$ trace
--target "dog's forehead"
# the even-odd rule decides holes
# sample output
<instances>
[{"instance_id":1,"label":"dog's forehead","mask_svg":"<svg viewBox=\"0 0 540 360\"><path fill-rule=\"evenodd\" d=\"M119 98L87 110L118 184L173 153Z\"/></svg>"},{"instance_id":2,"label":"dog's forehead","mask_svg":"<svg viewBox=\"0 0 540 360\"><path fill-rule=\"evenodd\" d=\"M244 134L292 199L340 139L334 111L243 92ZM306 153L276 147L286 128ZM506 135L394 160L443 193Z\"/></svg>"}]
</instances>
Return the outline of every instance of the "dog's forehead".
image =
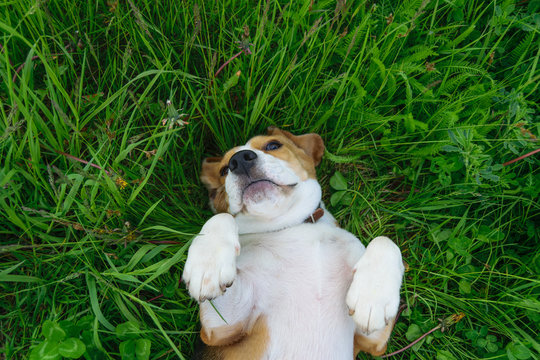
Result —
<instances>
[{"instance_id":1,"label":"dog's forehead","mask_svg":"<svg viewBox=\"0 0 540 360\"><path fill-rule=\"evenodd\" d=\"M256 136L252 138L246 143L245 148L248 149L256 149L260 150L263 149L265 145L272 141L277 141L289 149L294 151L298 148L295 143L285 136L278 134L273 135L262 135Z\"/></svg>"},{"instance_id":2,"label":"dog's forehead","mask_svg":"<svg viewBox=\"0 0 540 360\"><path fill-rule=\"evenodd\" d=\"M258 149L264 147L262 146L273 140L277 140L281 142L284 142L285 137L278 135L270 136L261 135L251 138L245 145L251 148Z\"/></svg>"}]
</instances>

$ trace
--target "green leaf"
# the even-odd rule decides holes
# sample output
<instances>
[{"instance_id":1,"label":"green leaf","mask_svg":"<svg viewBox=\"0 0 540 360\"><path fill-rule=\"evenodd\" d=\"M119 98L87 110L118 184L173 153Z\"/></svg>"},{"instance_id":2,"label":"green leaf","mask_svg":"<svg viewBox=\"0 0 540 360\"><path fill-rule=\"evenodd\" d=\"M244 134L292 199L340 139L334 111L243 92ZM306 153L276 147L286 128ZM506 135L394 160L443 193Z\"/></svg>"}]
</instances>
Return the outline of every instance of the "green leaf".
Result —
<instances>
[{"instance_id":1,"label":"green leaf","mask_svg":"<svg viewBox=\"0 0 540 360\"><path fill-rule=\"evenodd\" d=\"M148 360L150 355L151 341L148 339L137 339L135 345L135 352L137 360Z\"/></svg>"},{"instance_id":2,"label":"green leaf","mask_svg":"<svg viewBox=\"0 0 540 360\"><path fill-rule=\"evenodd\" d=\"M58 350L61 355L68 358L76 359L82 356L86 350L85 344L81 340L72 337L65 340L59 344Z\"/></svg>"},{"instance_id":3,"label":"green leaf","mask_svg":"<svg viewBox=\"0 0 540 360\"><path fill-rule=\"evenodd\" d=\"M351 205L353 201L353 197L351 193L349 192L345 192L345 195L341 198L340 203L347 206Z\"/></svg>"},{"instance_id":4,"label":"green leaf","mask_svg":"<svg viewBox=\"0 0 540 360\"><path fill-rule=\"evenodd\" d=\"M441 230L433 234L434 241L437 243L447 240L451 234L451 230L449 229L441 229Z\"/></svg>"},{"instance_id":5,"label":"green leaf","mask_svg":"<svg viewBox=\"0 0 540 360\"><path fill-rule=\"evenodd\" d=\"M405 335L407 339L407 340L412 341L416 340L418 338L422 335L422 332L420 328L417 324L411 324L408 329Z\"/></svg>"},{"instance_id":6,"label":"green leaf","mask_svg":"<svg viewBox=\"0 0 540 360\"><path fill-rule=\"evenodd\" d=\"M124 341L120 344L119 349L120 354L122 360L136 360L136 355L135 350L136 346L135 344L135 340L131 339L130 340Z\"/></svg>"},{"instance_id":7,"label":"green leaf","mask_svg":"<svg viewBox=\"0 0 540 360\"><path fill-rule=\"evenodd\" d=\"M90 303L93 311L99 322L105 326L108 330L114 330L114 326L106 319L101 311L99 304L100 303L97 297L97 290L95 278L87 272L86 277L88 286L90 299Z\"/></svg>"},{"instance_id":8,"label":"green leaf","mask_svg":"<svg viewBox=\"0 0 540 360\"><path fill-rule=\"evenodd\" d=\"M490 352L496 352L498 349L498 347L496 343L490 342L489 342L486 347L486 349Z\"/></svg>"},{"instance_id":9,"label":"green leaf","mask_svg":"<svg viewBox=\"0 0 540 360\"><path fill-rule=\"evenodd\" d=\"M404 124L405 128L408 133L411 133L415 131L415 123L411 113L410 115L410 113L406 116L404 116Z\"/></svg>"},{"instance_id":10,"label":"green leaf","mask_svg":"<svg viewBox=\"0 0 540 360\"><path fill-rule=\"evenodd\" d=\"M29 355L28 360L40 360L39 355L39 348L43 345L41 344L37 345L39 346L34 347L31 351Z\"/></svg>"},{"instance_id":11,"label":"green leaf","mask_svg":"<svg viewBox=\"0 0 540 360\"><path fill-rule=\"evenodd\" d=\"M145 220L154 210L161 202L164 199L162 198L157 201L150 207L148 208L140 221L137 227L140 228L142 224L143 224Z\"/></svg>"},{"instance_id":12,"label":"green leaf","mask_svg":"<svg viewBox=\"0 0 540 360\"><path fill-rule=\"evenodd\" d=\"M346 193L345 191L339 191L331 195L330 202L331 206L335 206L339 204L341 200Z\"/></svg>"},{"instance_id":13,"label":"green leaf","mask_svg":"<svg viewBox=\"0 0 540 360\"><path fill-rule=\"evenodd\" d=\"M447 173L443 172L441 172L438 176L440 182L443 187L446 187L450 185L452 180L451 176Z\"/></svg>"},{"instance_id":14,"label":"green leaf","mask_svg":"<svg viewBox=\"0 0 540 360\"><path fill-rule=\"evenodd\" d=\"M456 136L452 130L448 130L448 134L451 141L453 143L456 145L459 145L460 143Z\"/></svg>"},{"instance_id":15,"label":"green leaf","mask_svg":"<svg viewBox=\"0 0 540 360\"><path fill-rule=\"evenodd\" d=\"M178 282L177 281L173 281L161 289L165 298L171 298L175 296L176 290L178 286Z\"/></svg>"},{"instance_id":16,"label":"green leaf","mask_svg":"<svg viewBox=\"0 0 540 360\"><path fill-rule=\"evenodd\" d=\"M21 262L4 270L0 271L0 282L38 282L42 281L42 280L36 277L24 275L10 275L10 273L16 269L24 263L25 262ZM1 185L1 180L0 183Z\"/></svg>"},{"instance_id":17,"label":"green leaf","mask_svg":"<svg viewBox=\"0 0 540 360\"><path fill-rule=\"evenodd\" d=\"M522 345L514 343L511 343L507 345L506 349L507 351L507 355L512 358L512 357L521 360L529 359L532 355L529 349Z\"/></svg>"},{"instance_id":18,"label":"green leaf","mask_svg":"<svg viewBox=\"0 0 540 360\"><path fill-rule=\"evenodd\" d=\"M46 320L43 324L42 329L42 334L47 340L54 341L58 342L64 339L66 335L65 331L60 327L57 323L50 320Z\"/></svg>"},{"instance_id":19,"label":"green leaf","mask_svg":"<svg viewBox=\"0 0 540 360\"><path fill-rule=\"evenodd\" d=\"M86 315L78 320L76 326L79 332L80 331L85 331L93 329L93 325L95 317L92 315Z\"/></svg>"},{"instance_id":20,"label":"green leaf","mask_svg":"<svg viewBox=\"0 0 540 360\"><path fill-rule=\"evenodd\" d=\"M457 8L453 10L451 14L452 14L452 18L457 22L462 22L464 18L464 13L462 8Z\"/></svg>"},{"instance_id":21,"label":"green leaf","mask_svg":"<svg viewBox=\"0 0 540 360\"><path fill-rule=\"evenodd\" d=\"M428 336L427 338L423 338L422 340L418 342L414 345L413 344L412 349L411 347L412 352L416 352L420 350L423 347L424 343L428 341L431 342L431 337L433 336Z\"/></svg>"},{"instance_id":22,"label":"green leaf","mask_svg":"<svg viewBox=\"0 0 540 360\"><path fill-rule=\"evenodd\" d=\"M486 326L482 326L479 331L479 336L486 336L488 331L488 327Z\"/></svg>"},{"instance_id":23,"label":"green leaf","mask_svg":"<svg viewBox=\"0 0 540 360\"><path fill-rule=\"evenodd\" d=\"M442 146L441 150L448 152L460 152L460 149L458 147L451 145L446 145Z\"/></svg>"},{"instance_id":24,"label":"green leaf","mask_svg":"<svg viewBox=\"0 0 540 360\"><path fill-rule=\"evenodd\" d=\"M29 358L29 360L56 360L62 358L58 351L58 341L45 341L40 344L31 351Z\"/></svg>"},{"instance_id":25,"label":"green leaf","mask_svg":"<svg viewBox=\"0 0 540 360\"><path fill-rule=\"evenodd\" d=\"M75 324L73 321L65 320L63 320L58 323L61 328L65 331L66 335L66 337L74 337L78 336L79 330L79 329Z\"/></svg>"},{"instance_id":26,"label":"green leaf","mask_svg":"<svg viewBox=\"0 0 540 360\"><path fill-rule=\"evenodd\" d=\"M468 281L464 279L461 279L459 282L459 289L461 294L470 294L471 292L471 283Z\"/></svg>"},{"instance_id":27,"label":"green leaf","mask_svg":"<svg viewBox=\"0 0 540 360\"><path fill-rule=\"evenodd\" d=\"M416 127L420 128L420 129L425 131L426 130L428 129L428 124L425 123L421 121L417 120L413 120Z\"/></svg>"},{"instance_id":28,"label":"green leaf","mask_svg":"<svg viewBox=\"0 0 540 360\"><path fill-rule=\"evenodd\" d=\"M460 250L467 250L470 246L472 243L472 239L469 238L465 236L460 236L458 237L454 237L449 239L448 243L449 247L457 251Z\"/></svg>"},{"instance_id":29,"label":"green leaf","mask_svg":"<svg viewBox=\"0 0 540 360\"><path fill-rule=\"evenodd\" d=\"M117 336L121 339L127 339L137 337L140 332L140 329L138 324L133 321L129 321L118 325L115 330Z\"/></svg>"},{"instance_id":30,"label":"green leaf","mask_svg":"<svg viewBox=\"0 0 540 360\"><path fill-rule=\"evenodd\" d=\"M486 339L484 338L479 338L477 341L477 345L480 347L485 347L487 344L488 343Z\"/></svg>"},{"instance_id":31,"label":"green leaf","mask_svg":"<svg viewBox=\"0 0 540 360\"><path fill-rule=\"evenodd\" d=\"M478 332L472 329L470 329L465 332L465 337L468 339L473 341L477 339L479 335Z\"/></svg>"},{"instance_id":32,"label":"green leaf","mask_svg":"<svg viewBox=\"0 0 540 360\"><path fill-rule=\"evenodd\" d=\"M103 352L101 350L96 347L92 345L87 345L87 350L84 355L86 360L100 360L105 359L107 358ZM89 357L86 359L87 355Z\"/></svg>"},{"instance_id":33,"label":"green leaf","mask_svg":"<svg viewBox=\"0 0 540 360\"><path fill-rule=\"evenodd\" d=\"M445 350L438 350L437 352L436 359L439 360L457 360L449 351Z\"/></svg>"},{"instance_id":34,"label":"green leaf","mask_svg":"<svg viewBox=\"0 0 540 360\"><path fill-rule=\"evenodd\" d=\"M348 186L347 181L343 175L339 172L335 172L333 176L331 177L330 181L330 185L333 189L338 190L347 190Z\"/></svg>"},{"instance_id":35,"label":"green leaf","mask_svg":"<svg viewBox=\"0 0 540 360\"><path fill-rule=\"evenodd\" d=\"M231 88L237 85L239 78L241 74L241 71L239 70L232 76L227 80L223 86L223 92L226 92Z\"/></svg>"}]
</instances>

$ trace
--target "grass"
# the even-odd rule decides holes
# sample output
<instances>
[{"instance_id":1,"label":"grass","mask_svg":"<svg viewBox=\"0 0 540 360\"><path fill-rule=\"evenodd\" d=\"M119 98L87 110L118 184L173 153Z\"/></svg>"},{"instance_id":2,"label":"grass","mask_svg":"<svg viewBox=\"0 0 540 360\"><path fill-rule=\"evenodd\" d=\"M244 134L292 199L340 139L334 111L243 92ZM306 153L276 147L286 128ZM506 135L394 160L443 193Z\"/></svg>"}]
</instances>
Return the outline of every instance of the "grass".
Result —
<instances>
[{"instance_id":1,"label":"grass","mask_svg":"<svg viewBox=\"0 0 540 360\"><path fill-rule=\"evenodd\" d=\"M216 155L273 125L298 133L317 132L323 136L328 150L318 170L326 202L341 224L365 243L379 234L390 236L400 245L408 266L402 293L405 309L388 347L390 352L399 349L455 313L465 317L442 332L436 331L395 359L540 359L540 251L539 162L538 153L505 166L501 165L539 148L539 5L533 1L361 1L279 2L210 1L21 1L9 0L0 5L0 339L0 359L22 359L43 354L90 359L146 359L189 358L197 335L197 306L178 283L190 240L211 214L198 174L203 157ZM217 74L219 67L239 52L239 46L250 48L231 61Z\"/></svg>"}]
</instances>

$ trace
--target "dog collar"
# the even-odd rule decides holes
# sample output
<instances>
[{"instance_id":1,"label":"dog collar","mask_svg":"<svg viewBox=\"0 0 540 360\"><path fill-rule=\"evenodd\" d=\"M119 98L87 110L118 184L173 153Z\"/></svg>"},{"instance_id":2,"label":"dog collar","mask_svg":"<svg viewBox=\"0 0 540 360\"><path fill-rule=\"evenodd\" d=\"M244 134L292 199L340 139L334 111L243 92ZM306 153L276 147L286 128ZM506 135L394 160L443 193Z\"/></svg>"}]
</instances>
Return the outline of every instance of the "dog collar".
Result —
<instances>
[{"instance_id":1,"label":"dog collar","mask_svg":"<svg viewBox=\"0 0 540 360\"><path fill-rule=\"evenodd\" d=\"M324 214L324 210L320 206L303 222L306 223L316 223Z\"/></svg>"}]
</instances>

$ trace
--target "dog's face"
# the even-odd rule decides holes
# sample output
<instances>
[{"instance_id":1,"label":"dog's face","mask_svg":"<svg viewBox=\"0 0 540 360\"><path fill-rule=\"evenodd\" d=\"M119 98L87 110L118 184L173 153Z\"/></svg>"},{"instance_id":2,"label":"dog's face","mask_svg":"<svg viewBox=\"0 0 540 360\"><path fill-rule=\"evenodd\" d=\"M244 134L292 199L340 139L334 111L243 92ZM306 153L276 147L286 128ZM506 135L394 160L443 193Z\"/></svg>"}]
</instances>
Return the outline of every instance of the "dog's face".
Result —
<instances>
[{"instance_id":1,"label":"dog's face","mask_svg":"<svg viewBox=\"0 0 540 360\"><path fill-rule=\"evenodd\" d=\"M249 140L245 145L233 148L222 157L205 159L202 167L201 180L209 190L211 206L215 212L227 212L236 217L241 232L274 230L296 221L307 218L317 207L321 198L321 191L316 179L315 167L320 163L324 150L324 143L318 134L310 134L295 136L288 132L271 127L266 136L257 136Z\"/></svg>"}]
</instances>

